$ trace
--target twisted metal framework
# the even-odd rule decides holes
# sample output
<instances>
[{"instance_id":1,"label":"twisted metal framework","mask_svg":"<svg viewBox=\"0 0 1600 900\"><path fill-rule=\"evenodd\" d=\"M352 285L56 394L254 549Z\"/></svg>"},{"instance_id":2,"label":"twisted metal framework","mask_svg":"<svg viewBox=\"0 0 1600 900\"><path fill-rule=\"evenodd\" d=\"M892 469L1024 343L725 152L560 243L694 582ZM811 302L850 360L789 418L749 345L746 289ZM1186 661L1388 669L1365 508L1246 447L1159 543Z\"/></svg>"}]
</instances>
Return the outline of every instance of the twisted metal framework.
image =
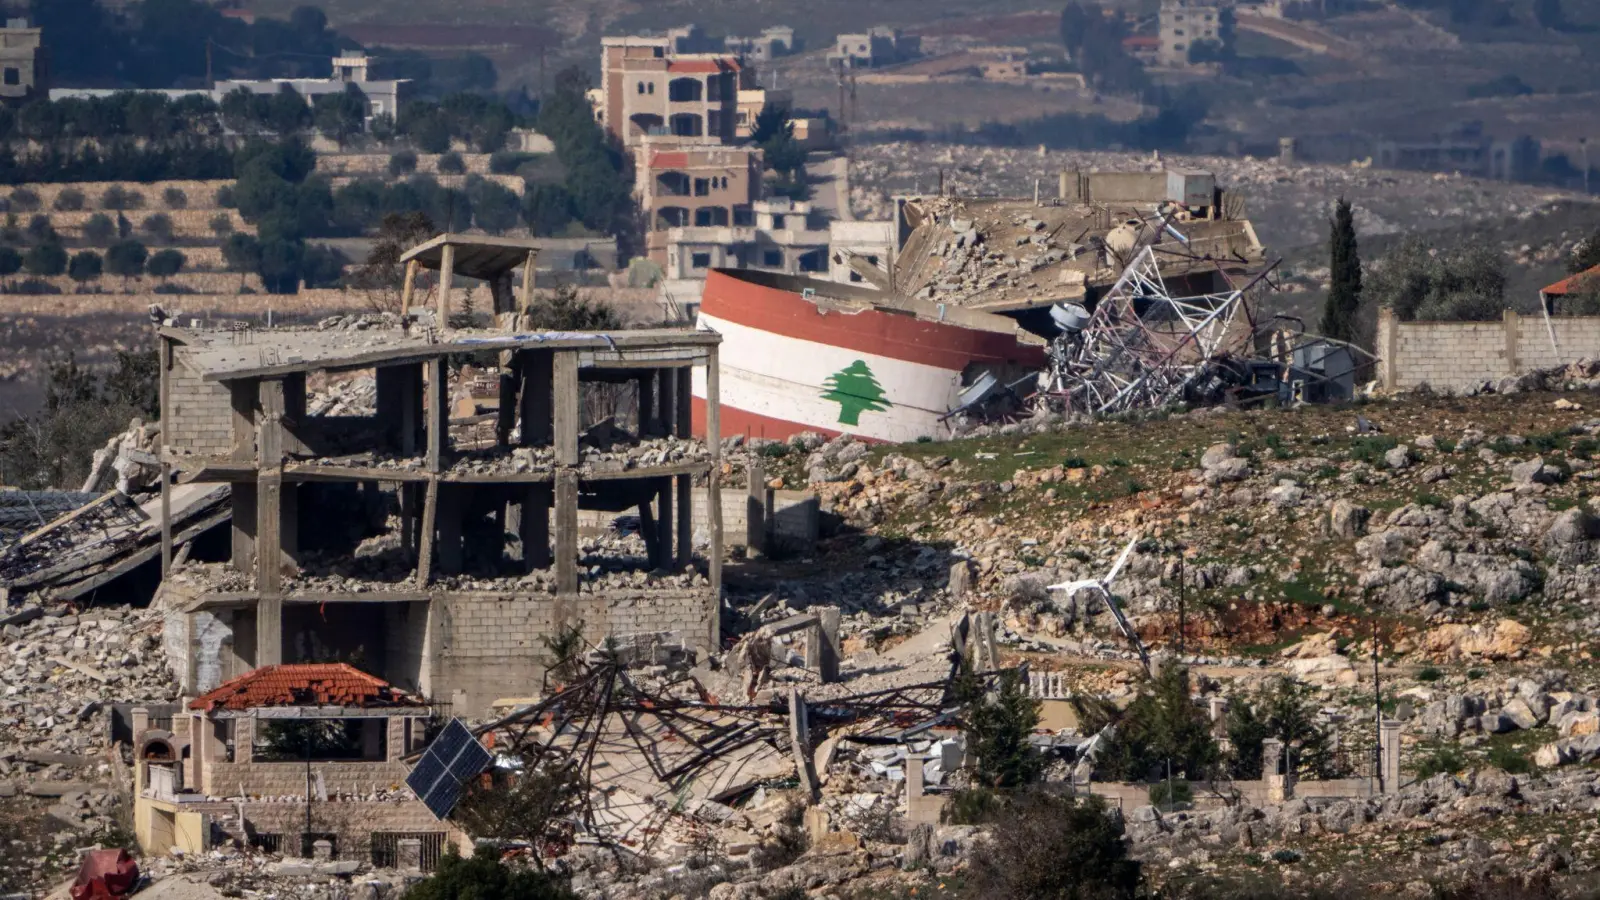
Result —
<instances>
[{"instance_id":1,"label":"twisted metal framework","mask_svg":"<svg viewBox=\"0 0 1600 900\"><path fill-rule=\"evenodd\" d=\"M571 767L585 788L573 827L585 840L647 852L676 819L688 822L709 801L727 800L758 783L793 781L795 759L807 758L823 732L848 732L849 740L865 744L897 743L954 718L951 679L807 703L807 717L811 730L802 754L795 754L788 704L744 705L718 703L688 676L654 690L641 686L620 661L602 656L598 662L574 664L579 674L542 700L472 730L500 755L500 767L527 772L548 767Z\"/></svg>"},{"instance_id":2,"label":"twisted metal framework","mask_svg":"<svg viewBox=\"0 0 1600 900\"><path fill-rule=\"evenodd\" d=\"M1052 343L1048 392L1063 399L1068 410L1104 414L1175 403L1215 358L1247 349L1254 327L1234 328L1244 306L1243 297L1266 273L1228 292L1175 298L1163 282L1154 244L1141 247L1107 295L1099 301L1082 331L1064 333Z\"/></svg>"}]
</instances>

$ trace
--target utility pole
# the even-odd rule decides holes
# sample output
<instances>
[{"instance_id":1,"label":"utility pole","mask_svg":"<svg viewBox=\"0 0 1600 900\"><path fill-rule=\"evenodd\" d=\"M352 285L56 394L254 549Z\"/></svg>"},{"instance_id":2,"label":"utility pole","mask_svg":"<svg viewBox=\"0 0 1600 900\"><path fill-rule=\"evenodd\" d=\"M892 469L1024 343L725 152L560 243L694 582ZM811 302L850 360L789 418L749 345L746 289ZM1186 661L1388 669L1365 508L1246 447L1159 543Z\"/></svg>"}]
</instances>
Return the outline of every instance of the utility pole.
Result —
<instances>
[{"instance_id":1,"label":"utility pole","mask_svg":"<svg viewBox=\"0 0 1600 900\"><path fill-rule=\"evenodd\" d=\"M305 807L305 819L304 834L302 840L302 856L309 859L313 854L311 831L312 825L312 815L311 811L312 795L311 744L311 731L309 726L305 733L305 794L306 798Z\"/></svg>"}]
</instances>

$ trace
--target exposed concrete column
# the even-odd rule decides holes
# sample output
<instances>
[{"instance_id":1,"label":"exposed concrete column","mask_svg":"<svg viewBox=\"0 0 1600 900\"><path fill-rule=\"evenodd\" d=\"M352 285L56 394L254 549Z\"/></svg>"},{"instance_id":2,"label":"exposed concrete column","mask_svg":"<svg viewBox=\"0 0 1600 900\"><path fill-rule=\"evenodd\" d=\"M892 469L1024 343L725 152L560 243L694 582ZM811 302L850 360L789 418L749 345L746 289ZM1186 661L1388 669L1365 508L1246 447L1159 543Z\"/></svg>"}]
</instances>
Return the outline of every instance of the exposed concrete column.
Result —
<instances>
[{"instance_id":1,"label":"exposed concrete column","mask_svg":"<svg viewBox=\"0 0 1600 900\"><path fill-rule=\"evenodd\" d=\"M808 715L806 704L798 688L791 687L789 694L789 719L791 747L800 780L808 805L816 803L818 798L818 785L811 755Z\"/></svg>"},{"instance_id":2,"label":"exposed concrete column","mask_svg":"<svg viewBox=\"0 0 1600 900\"><path fill-rule=\"evenodd\" d=\"M238 764L247 764L253 762L253 746L257 720L252 716L233 719L234 739L234 762Z\"/></svg>"},{"instance_id":3,"label":"exposed concrete column","mask_svg":"<svg viewBox=\"0 0 1600 900\"><path fill-rule=\"evenodd\" d=\"M519 312L527 313L533 304L533 292L535 284L537 251L529 250L524 267L521 287L520 308Z\"/></svg>"},{"instance_id":4,"label":"exposed concrete column","mask_svg":"<svg viewBox=\"0 0 1600 900\"><path fill-rule=\"evenodd\" d=\"M401 313L402 317L409 315L415 287L416 278L420 265L418 261L413 259L407 262L405 272L401 301Z\"/></svg>"},{"instance_id":5,"label":"exposed concrete column","mask_svg":"<svg viewBox=\"0 0 1600 900\"><path fill-rule=\"evenodd\" d=\"M766 512L765 505L766 491L764 469L759 457L752 453L747 464L746 535L746 558L757 559L764 556L766 548Z\"/></svg>"},{"instance_id":6,"label":"exposed concrete column","mask_svg":"<svg viewBox=\"0 0 1600 900\"><path fill-rule=\"evenodd\" d=\"M571 471L558 471L555 480L555 526L557 591L561 593L576 593L578 586L578 481L576 473Z\"/></svg>"},{"instance_id":7,"label":"exposed concrete column","mask_svg":"<svg viewBox=\"0 0 1600 900\"><path fill-rule=\"evenodd\" d=\"M254 663L258 667L282 664L282 596L262 596L258 601L256 608L256 651Z\"/></svg>"},{"instance_id":8,"label":"exposed concrete column","mask_svg":"<svg viewBox=\"0 0 1600 900\"><path fill-rule=\"evenodd\" d=\"M1395 355L1397 350L1397 333L1399 325L1391 307L1381 307L1379 311L1377 335L1377 347L1380 357L1380 378L1385 390L1393 390L1397 388L1397 363Z\"/></svg>"},{"instance_id":9,"label":"exposed concrete column","mask_svg":"<svg viewBox=\"0 0 1600 900\"><path fill-rule=\"evenodd\" d=\"M1394 720L1383 720L1380 724L1380 754L1381 791L1386 794L1399 792L1401 784L1400 762L1402 722Z\"/></svg>"},{"instance_id":10,"label":"exposed concrete column","mask_svg":"<svg viewBox=\"0 0 1600 900\"><path fill-rule=\"evenodd\" d=\"M426 459L427 471L434 473L441 471L444 458L449 446L448 426L449 418L449 405L448 372L444 357L440 356L428 360L423 364L426 372L426 410L427 454Z\"/></svg>"},{"instance_id":11,"label":"exposed concrete column","mask_svg":"<svg viewBox=\"0 0 1600 900\"><path fill-rule=\"evenodd\" d=\"M677 553L676 566L680 571L692 564L694 547L693 532L693 513L694 495L691 475L676 475L677 529Z\"/></svg>"},{"instance_id":12,"label":"exposed concrete column","mask_svg":"<svg viewBox=\"0 0 1600 900\"><path fill-rule=\"evenodd\" d=\"M1505 349L1504 353L1508 375L1515 376L1520 373L1520 363L1517 350L1519 327L1519 315L1515 310L1508 308L1503 310L1503 322Z\"/></svg>"},{"instance_id":13,"label":"exposed concrete column","mask_svg":"<svg viewBox=\"0 0 1600 900\"><path fill-rule=\"evenodd\" d=\"M714 649L720 647L720 616L717 612L721 605L723 550L723 527L720 494L721 465L720 426L720 380L718 347L713 346L708 349L706 372L706 395L705 400L706 438L710 459L709 473L707 483L707 516L710 544L708 555L709 578L716 601L709 623L709 646Z\"/></svg>"},{"instance_id":14,"label":"exposed concrete column","mask_svg":"<svg viewBox=\"0 0 1600 900\"><path fill-rule=\"evenodd\" d=\"M659 480L657 492L657 553L656 566L662 569L671 569L674 561L674 541L675 531L674 522L673 481L672 477L664 477Z\"/></svg>"},{"instance_id":15,"label":"exposed concrete column","mask_svg":"<svg viewBox=\"0 0 1600 900\"><path fill-rule=\"evenodd\" d=\"M578 354L573 351L559 351L554 354L552 376L552 390L555 462L558 466L577 466L580 460L578 444L580 429Z\"/></svg>"},{"instance_id":16,"label":"exposed concrete column","mask_svg":"<svg viewBox=\"0 0 1600 900\"><path fill-rule=\"evenodd\" d=\"M445 243L441 252L441 263L438 288L438 327L442 328L447 327L451 307L455 254L455 246L450 243Z\"/></svg>"}]
</instances>

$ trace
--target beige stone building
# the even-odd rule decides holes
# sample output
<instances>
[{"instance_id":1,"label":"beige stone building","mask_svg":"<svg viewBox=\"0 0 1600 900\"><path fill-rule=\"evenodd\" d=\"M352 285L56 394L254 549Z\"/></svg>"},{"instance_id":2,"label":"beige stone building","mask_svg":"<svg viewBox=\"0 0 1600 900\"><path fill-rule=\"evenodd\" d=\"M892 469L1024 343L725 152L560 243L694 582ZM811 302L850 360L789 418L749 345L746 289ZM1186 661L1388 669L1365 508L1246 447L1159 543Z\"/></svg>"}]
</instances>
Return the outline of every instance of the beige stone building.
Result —
<instances>
[{"instance_id":1,"label":"beige stone building","mask_svg":"<svg viewBox=\"0 0 1600 900\"><path fill-rule=\"evenodd\" d=\"M663 134L719 142L732 141L736 136L740 89L754 88L754 73L735 56L723 54L676 54L672 39L649 37L615 37L602 39L602 78L599 93L598 121L627 147L636 146L644 136Z\"/></svg>"},{"instance_id":2,"label":"beige stone building","mask_svg":"<svg viewBox=\"0 0 1600 900\"><path fill-rule=\"evenodd\" d=\"M11 101L20 101L36 94L47 95L49 79L48 51L42 44L42 29L30 26L27 19L16 18L7 20L4 28L0 30L0 98Z\"/></svg>"}]
</instances>

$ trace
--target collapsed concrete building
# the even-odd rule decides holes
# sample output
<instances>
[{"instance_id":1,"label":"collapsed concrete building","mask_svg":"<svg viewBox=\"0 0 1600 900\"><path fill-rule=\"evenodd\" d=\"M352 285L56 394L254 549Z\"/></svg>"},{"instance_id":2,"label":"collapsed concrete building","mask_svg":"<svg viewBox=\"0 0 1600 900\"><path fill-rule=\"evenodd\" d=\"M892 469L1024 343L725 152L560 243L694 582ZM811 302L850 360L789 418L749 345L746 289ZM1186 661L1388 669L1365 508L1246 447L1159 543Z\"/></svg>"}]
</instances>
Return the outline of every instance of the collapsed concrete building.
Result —
<instances>
[{"instance_id":1,"label":"collapsed concrete building","mask_svg":"<svg viewBox=\"0 0 1600 900\"><path fill-rule=\"evenodd\" d=\"M452 318L447 287L417 323L370 316L319 329L209 330L168 326L160 329L164 447L163 505L190 485L227 485L231 538L217 560L172 551L171 527L163 531L168 655L186 695L202 693L258 667L283 663L348 662L404 690L449 703L456 715L482 714L499 697L536 689L549 654L542 640L565 626L580 626L587 637L666 632L701 650L717 647L721 555L719 442L690 437L690 370L705 368L704 389L716 397L719 335L680 329L590 333L436 327ZM447 236L413 251L410 282L421 268L473 274L496 284L496 314L516 325L508 273L529 251ZM638 513L641 534L580 540L579 509ZM372 405L309 405L309 385L342 381L372 381ZM716 436L718 407L714 398L702 407ZM701 498L705 528L696 535L694 502Z\"/></svg>"}]
</instances>

